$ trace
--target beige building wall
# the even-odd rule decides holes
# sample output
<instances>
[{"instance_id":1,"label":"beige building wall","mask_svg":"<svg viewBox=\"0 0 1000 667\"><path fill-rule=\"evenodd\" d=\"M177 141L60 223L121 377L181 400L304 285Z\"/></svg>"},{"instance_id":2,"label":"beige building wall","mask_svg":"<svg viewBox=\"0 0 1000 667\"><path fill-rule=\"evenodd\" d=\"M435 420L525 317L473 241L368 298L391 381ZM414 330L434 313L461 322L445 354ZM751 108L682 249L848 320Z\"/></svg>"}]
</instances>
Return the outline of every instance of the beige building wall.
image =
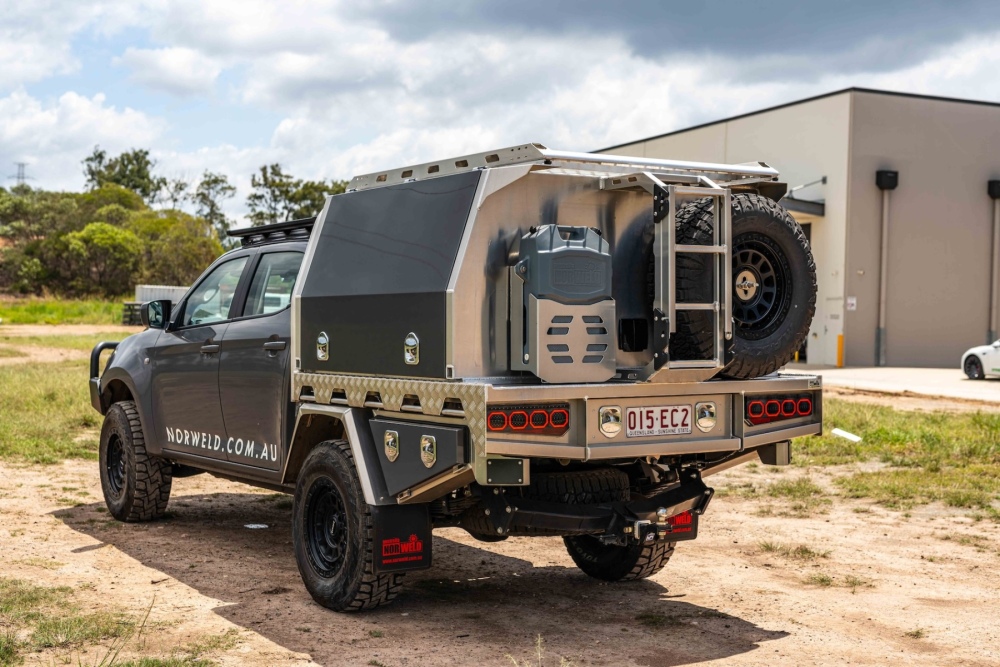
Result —
<instances>
[{"instance_id":1,"label":"beige building wall","mask_svg":"<svg viewBox=\"0 0 1000 667\"><path fill-rule=\"evenodd\" d=\"M778 169L789 187L827 177L827 184L812 187L798 192L800 199L826 200L826 217L802 219L811 223L811 233L818 274L817 312L810 331L808 352L809 362L833 365L838 361L837 345L844 321L844 257L846 240L850 112L851 93L845 93L609 149L609 153L646 157L733 163L763 161Z\"/></svg>"},{"instance_id":2,"label":"beige building wall","mask_svg":"<svg viewBox=\"0 0 1000 667\"><path fill-rule=\"evenodd\" d=\"M846 294L857 298L857 311L846 313L846 362L850 365L870 365L875 363L881 210L881 191L875 186L875 170L888 169L899 171L899 188L891 192L887 298L887 363L891 366L957 367L964 349L986 342L989 309L992 202L987 194L987 180L1000 178L1000 106L879 94L853 91L853 116L850 143L851 167Z\"/></svg>"}]
</instances>

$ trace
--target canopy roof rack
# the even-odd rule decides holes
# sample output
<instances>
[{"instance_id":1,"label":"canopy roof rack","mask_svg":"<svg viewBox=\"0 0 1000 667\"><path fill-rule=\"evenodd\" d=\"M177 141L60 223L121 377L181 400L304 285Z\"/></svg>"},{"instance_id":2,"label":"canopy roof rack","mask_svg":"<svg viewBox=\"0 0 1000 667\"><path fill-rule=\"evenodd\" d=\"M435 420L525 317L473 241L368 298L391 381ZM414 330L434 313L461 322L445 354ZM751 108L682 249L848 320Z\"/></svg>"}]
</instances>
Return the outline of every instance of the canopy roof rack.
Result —
<instances>
[{"instance_id":1,"label":"canopy roof rack","mask_svg":"<svg viewBox=\"0 0 1000 667\"><path fill-rule=\"evenodd\" d=\"M534 162L546 166L618 173L624 170L708 177L719 182L739 181L743 183L777 180L779 174L777 170L762 162L737 165L647 158L550 150L542 144L532 143L517 146L356 176L349 182L348 191L352 191L421 180L468 171Z\"/></svg>"},{"instance_id":2,"label":"canopy roof rack","mask_svg":"<svg viewBox=\"0 0 1000 667\"><path fill-rule=\"evenodd\" d=\"M240 239L242 247L246 247L268 243L299 239L304 240L308 239L315 223L317 217L310 217L265 225L228 231L227 236Z\"/></svg>"}]
</instances>

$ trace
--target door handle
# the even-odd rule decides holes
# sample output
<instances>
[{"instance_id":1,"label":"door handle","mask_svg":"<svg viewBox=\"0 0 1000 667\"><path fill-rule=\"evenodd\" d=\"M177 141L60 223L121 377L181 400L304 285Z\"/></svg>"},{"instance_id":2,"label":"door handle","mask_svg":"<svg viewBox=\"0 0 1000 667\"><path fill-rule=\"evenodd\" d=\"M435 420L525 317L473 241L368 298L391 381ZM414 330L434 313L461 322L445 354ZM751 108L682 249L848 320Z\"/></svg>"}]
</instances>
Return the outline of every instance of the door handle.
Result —
<instances>
[{"instance_id":1,"label":"door handle","mask_svg":"<svg viewBox=\"0 0 1000 667\"><path fill-rule=\"evenodd\" d=\"M200 349L202 354L214 354L219 352L221 346L218 344L205 344Z\"/></svg>"},{"instance_id":2,"label":"door handle","mask_svg":"<svg viewBox=\"0 0 1000 667\"><path fill-rule=\"evenodd\" d=\"M286 341L268 341L263 344L263 349L269 351L269 352L278 351L286 349Z\"/></svg>"}]
</instances>

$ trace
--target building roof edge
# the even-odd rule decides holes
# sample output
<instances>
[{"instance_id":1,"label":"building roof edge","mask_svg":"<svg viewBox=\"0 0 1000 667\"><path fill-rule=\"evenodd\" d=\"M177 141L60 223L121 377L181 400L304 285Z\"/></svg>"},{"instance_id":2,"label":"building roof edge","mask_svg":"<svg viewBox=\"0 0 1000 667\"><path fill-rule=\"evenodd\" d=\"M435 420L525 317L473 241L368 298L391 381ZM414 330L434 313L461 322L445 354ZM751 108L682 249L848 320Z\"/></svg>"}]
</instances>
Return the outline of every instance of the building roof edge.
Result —
<instances>
[{"instance_id":1,"label":"building roof edge","mask_svg":"<svg viewBox=\"0 0 1000 667\"><path fill-rule=\"evenodd\" d=\"M656 135L621 143L592 151L596 153L603 153L627 146L675 135L778 110L827 98L849 93L863 93L902 97L907 98L1000 107L1000 102L996 102L901 92L859 87L850 87L833 91L737 115L703 123Z\"/></svg>"}]
</instances>

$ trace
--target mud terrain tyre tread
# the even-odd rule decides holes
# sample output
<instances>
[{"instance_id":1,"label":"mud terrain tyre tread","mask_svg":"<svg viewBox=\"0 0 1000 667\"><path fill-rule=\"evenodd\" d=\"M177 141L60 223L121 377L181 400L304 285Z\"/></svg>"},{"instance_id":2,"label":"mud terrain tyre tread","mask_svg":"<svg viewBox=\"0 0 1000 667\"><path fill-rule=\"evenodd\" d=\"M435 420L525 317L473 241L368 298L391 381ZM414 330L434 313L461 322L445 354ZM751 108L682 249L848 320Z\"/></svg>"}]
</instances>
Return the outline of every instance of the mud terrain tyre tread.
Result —
<instances>
[{"instance_id":1,"label":"mud terrain tyre tread","mask_svg":"<svg viewBox=\"0 0 1000 667\"><path fill-rule=\"evenodd\" d=\"M752 226L752 233L763 234L779 245L784 242L788 245L785 253L792 284L789 310L777 325L778 330L758 340L745 340L737 326L732 339L727 342L726 357L727 364L720 374L727 377L746 379L760 377L774 372L790 361L807 336L816 305L817 281L815 264L806 238L799 224L777 202L759 195L742 193L733 196L731 202L734 245ZM711 357L714 340L711 314L700 311L679 311L676 316L677 330L670 340L670 356L676 359L702 359ZM710 260L705 256L680 253L677 258L677 284L676 291L678 302L710 302L714 300L710 290ZM678 244L704 245L712 242L714 224L712 198L703 198L684 206L676 213L676 238Z\"/></svg>"},{"instance_id":2,"label":"mud terrain tyre tread","mask_svg":"<svg viewBox=\"0 0 1000 667\"><path fill-rule=\"evenodd\" d=\"M100 474L106 505L114 518L127 522L139 522L155 520L163 516L168 504L172 485L171 464L165 460L147 453L142 427L134 401L122 401L112 405L106 415L102 429L99 453ZM124 472L123 486L119 498L115 496L110 486L108 466L109 444L112 436L117 436L121 443Z\"/></svg>"},{"instance_id":3,"label":"mud terrain tyre tread","mask_svg":"<svg viewBox=\"0 0 1000 667\"><path fill-rule=\"evenodd\" d=\"M524 495L534 500L558 503L583 504L629 500L629 476L624 472L611 467L588 470L548 473L540 473L532 476L531 484Z\"/></svg>"},{"instance_id":4,"label":"mud terrain tyre tread","mask_svg":"<svg viewBox=\"0 0 1000 667\"><path fill-rule=\"evenodd\" d=\"M649 544L630 544L626 546L603 545L593 536L564 537L567 550L575 563L584 573L594 578L610 582L637 580L647 578L659 572L666 565L673 554L675 543L657 541Z\"/></svg>"},{"instance_id":5,"label":"mud terrain tyre tread","mask_svg":"<svg viewBox=\"0 0 1000 667\"><path fill-rule=\"evenodd\" d=\"M338 611L352 612L372 609L392 601L401 590L404 573L376 574L374 566L374 526L370 509L365 501L350 445L345 440L331 440L319 444L308 454L299 474L293 502L293 548L302 579L313 599L322 606ZM306 532L305 497L313 475L324 475L330 478L340 495L346 511L349 543L346 567L351 571L340 570L332 577L324 577L314 570L308 550Z\"/></svg>"}]
</instances>

